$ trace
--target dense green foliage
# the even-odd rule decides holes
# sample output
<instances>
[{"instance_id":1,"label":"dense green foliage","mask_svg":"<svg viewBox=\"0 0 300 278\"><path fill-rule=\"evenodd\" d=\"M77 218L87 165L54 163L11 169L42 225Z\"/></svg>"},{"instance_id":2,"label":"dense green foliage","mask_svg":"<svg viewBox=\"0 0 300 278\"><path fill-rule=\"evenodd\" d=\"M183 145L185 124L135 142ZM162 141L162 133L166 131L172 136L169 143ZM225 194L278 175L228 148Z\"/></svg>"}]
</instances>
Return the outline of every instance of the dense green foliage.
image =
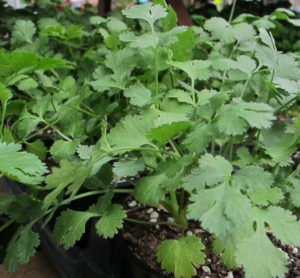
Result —
<instances>
[{"instance_id":1,"label":"dense green foliage","mask_svg":"<svg viewBox=\"0 0 300 278\"><path fill-rule=\"evenodd\" d=\"M299 194L299 167L293 158L300 141L300 117L282 121L283 116L299 98L300 84L300 68L298 54L279 52L270 30L271 20L277 17L298 25L290 11L279 9L269 19L242 15L231 22L215 17L205 21L202 27L178 27L175 12L162 1L158 0L153 4L138 5L122 11L126 19L104 18L95 15L81 16L79 12L70 11L48 18L41 13L31 19L20 18L13 24L5 26L5 35L1 41L3 47L0 51L0 84L1 116L0 173L25 184L32 189L30 194L3 197L0 201L0 211L21 225L10 242L5 262L9 272L13 272L18 264L27 262L39 244L39 237L31 228L41 218L49 221L59 207L90 195L100 195L98 201L85 211L66 209L56 220L54 236L66 249L72 246L82 237L87 222L94 217L98 234L106 238L113 237L128 219L125 209L112 201L115 193L131 193L140 204L151 206L161 205L175 218L175 225L182 229L179 238L166 240L158 248L158 260L164 269L175 274L176 278L192 276L204 261L203 245L198 238L184 236L190 220L195 220L214 236L214 251L220 254L228 267L243 266L247 277L259 278L284 277L287 262L284 255L268 237L268 230L284 244L300 246L300 224L295 215L300 205ZM118 189L118 181L132 179L132 189ZM80 25L75 21L80 17Z\"/></svg>"}]
</instances>

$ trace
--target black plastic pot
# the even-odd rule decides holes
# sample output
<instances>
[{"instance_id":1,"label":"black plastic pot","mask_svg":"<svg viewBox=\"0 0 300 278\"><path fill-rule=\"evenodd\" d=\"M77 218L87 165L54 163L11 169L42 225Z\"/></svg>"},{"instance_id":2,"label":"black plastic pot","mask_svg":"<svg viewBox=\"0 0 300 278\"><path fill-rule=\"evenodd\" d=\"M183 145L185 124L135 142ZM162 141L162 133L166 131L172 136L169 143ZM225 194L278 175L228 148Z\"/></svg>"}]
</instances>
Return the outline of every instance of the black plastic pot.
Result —
<instances>
[{"instance_id":1,"label":"black plastic pot","mask_svg":"<svg viewBox=\"0 0 300 278\"><path fill-rule=\"evenodd\" d=\"M41 248L62 278L148 278L167 278L165 276L147 266L144 262L137 258L130 249L120 234L113 239L105 239L100 237L95 230L93 222L88 223L85 234L82 240L73 247L67 250L57 245L53 238L51 229L49 225L43 228L43 222L41 221L33 227L39 233L41 241ZM19 183L6 178L0 178L0 186L4 189L7 194L17 195L26 192L27 188L23 185Z\"/></svg>"},{"instance_id":2,"label":"black plastic pot","mask_svg":"<svg viewBox=\"0 0 300 278\"><path fill-rule=\"evenodd\" d=\"M63 278L79 278L83 277L96 278L112 278L117 277L119 270L118 266L121 262L120 255L114 251L116 247L115 240L104 239L97 235L95 229L91 227L92 222L88 225L86 233L81 241L73 247L67 250L62 247L57 245L53 238L51 229L49 225L43 228L43 222L41 221L33 227L39 233L41 241L41 247L44 252L59 274ZM17 195L26 192L26 187L19 183L6 178L0 178L0 185L7 194Z\"/></svg>"}]
</instances>

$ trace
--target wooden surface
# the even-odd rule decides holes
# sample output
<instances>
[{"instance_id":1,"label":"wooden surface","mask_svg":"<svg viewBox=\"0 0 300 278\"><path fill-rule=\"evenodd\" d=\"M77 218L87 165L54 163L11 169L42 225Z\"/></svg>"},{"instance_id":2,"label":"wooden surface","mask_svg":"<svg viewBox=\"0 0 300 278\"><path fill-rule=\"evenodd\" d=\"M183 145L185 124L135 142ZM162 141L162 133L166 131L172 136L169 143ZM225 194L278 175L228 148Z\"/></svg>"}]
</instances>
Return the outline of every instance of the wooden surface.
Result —
<instances>
[{"instance_id":1,"label":"wooden surface","mask_svg":"<svg viewBox=\"0 0 300 278\"><path fill-rule=\"evenodd\" d=\"M59 278L59 277L56 273L52 265L50 265L45 256L42 252L38 252L34 257L32 257L29 263L24 265L21 265L13 275L8 275L6 271L5 270L3 265L0 265L0 278ZM0 186L0 198L3 193Z\"/></svg>"},{"instance_id":2,"label":"wooden surface","mask_svg":"<svg viewBox=\"0 0 300 278\"><path fill-rule=\"evenodd\" d=\"M22 265L20 266L14 274L10 275L7 274L5 270L3 265L0 265L0 278L59 278L52 266L49 263L42 252L38 252L30 261L28 264Z\"/></svg>"}]
</instances>

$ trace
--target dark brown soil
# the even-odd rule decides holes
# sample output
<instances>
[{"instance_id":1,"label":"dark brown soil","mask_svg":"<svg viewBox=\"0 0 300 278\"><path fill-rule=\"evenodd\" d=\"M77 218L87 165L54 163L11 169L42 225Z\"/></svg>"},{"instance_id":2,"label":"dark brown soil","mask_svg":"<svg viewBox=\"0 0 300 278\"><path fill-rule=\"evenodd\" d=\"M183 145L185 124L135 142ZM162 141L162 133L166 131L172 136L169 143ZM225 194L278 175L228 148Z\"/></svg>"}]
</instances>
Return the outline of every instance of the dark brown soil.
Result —
<instances>
[{"instance_id":1,"label":"dark brown soil","mask_svg":"<svg viewBox=\"0 0 300 278\"><path fill-rule=\"evenodd\" d=\"M123 236L130 248L138 258L145 262L148 266L162 273L168 278L173 276L162 271L159 264L156 260L156 250L161 241L168 239L175 239L183 235L177 227L162 225L144 225L126 222L123 229ZM200 237L203 243L206 247L205 252L207 256L204 265L199 268L196 277L201 278L244 278L245 276L242 268L238 268L229 270L221 261L219 256L212 252L212 242L213 240L212 235L200 228L197 223L192 223L188 233L192 233ZM273 239L274 243L287 254L289 263L288 265L289 271L285 278L300 278L300 248L298 249L292 246L282 246L279 241ZM136 207L129 209L128 216L131 218L147 221L151 220L149 208L140 207ZM159 215L158 221L166 221L169 215L161 209L157 208L155 210Z\"/></svg>"}]
</instances>

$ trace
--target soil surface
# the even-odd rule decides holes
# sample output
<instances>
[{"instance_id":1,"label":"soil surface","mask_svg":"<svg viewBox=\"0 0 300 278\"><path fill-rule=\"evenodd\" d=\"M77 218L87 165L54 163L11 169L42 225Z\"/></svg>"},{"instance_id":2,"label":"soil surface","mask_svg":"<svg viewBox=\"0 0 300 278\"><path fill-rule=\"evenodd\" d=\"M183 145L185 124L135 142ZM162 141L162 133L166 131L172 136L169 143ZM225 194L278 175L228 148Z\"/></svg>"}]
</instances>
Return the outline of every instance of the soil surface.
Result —
<instances>
[{"instance_id":1,"label":"soil surface","mask_svg":"<svg viewBox=\"0 0 300 278\"><path fill-rule=\"evenodd\" d=\"M162 273L160 266L156 259L156 250L161 241L168 239L175 239L180 236L180 232L177 227L173 226L159 225L142 225L126 222L123 229L123 236L129 247L139 259L145 262L150 267ZM207 256L204 264L198 270L196 278L244 278L245 276L242 268L238 268L229 270L221 261L219 256L212 252L212 244L213 240L212 235L205 231L196 223L192 223L189 231L185 232L187 236L193 234L201 238L202 242L206 246L205 251ZM162 208L158 208L154 209L142 207L133 207L131 200L131 204L129 201L129 211L128 216L132 218L155 223L155 221L167 221L169 216ZM300 278L300 249L293 246L288 246L282 245L276 239L272 239L275 245L282 249L288 259L289 263L288 265L289 271L286 276L286 278ZM174 277L171 275L164 272L163 273L168 278Z\"/></svg>"}]
</instances>

